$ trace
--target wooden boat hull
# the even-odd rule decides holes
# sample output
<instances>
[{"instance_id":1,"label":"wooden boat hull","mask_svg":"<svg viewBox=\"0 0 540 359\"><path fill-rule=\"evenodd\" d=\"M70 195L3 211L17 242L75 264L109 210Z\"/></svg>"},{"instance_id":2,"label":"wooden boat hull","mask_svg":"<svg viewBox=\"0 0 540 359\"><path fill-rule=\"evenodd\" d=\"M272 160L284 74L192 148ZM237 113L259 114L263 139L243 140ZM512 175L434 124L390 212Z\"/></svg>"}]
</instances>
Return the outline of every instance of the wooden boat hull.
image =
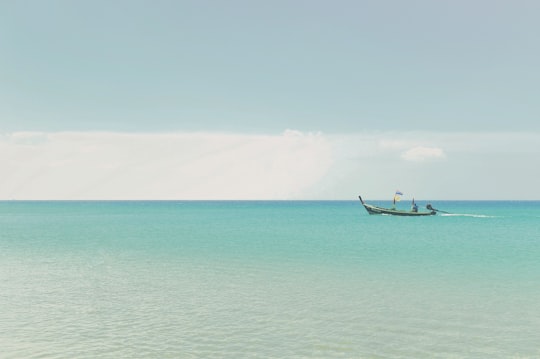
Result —
<instances>
[{"instance_id":1,"label":"wooden boat hull","mask_svg":"<svg viewBox=\"0 0 540 359\"><path fill-rule=\"evenodd\" d=\"M370 215L376 215L374 214L384 215L407 216L427 216L436 215L436 211L424 212L417 212L401 210L384 208L376 206L371 205L364 202L360 195L359 197L360 201Z\"/></svg>"}]
</instances>

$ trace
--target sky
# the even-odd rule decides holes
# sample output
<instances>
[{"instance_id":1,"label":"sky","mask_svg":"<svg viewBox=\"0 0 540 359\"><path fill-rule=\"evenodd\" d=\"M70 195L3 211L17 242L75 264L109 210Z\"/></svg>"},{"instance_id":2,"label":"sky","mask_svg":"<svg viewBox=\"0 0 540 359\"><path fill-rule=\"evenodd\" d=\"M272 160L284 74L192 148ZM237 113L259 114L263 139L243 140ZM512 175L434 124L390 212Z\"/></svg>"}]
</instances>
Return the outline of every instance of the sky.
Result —
<instances>
[{"instance_id":1,"label":"sky","mask_svg":"<svg viewBox=\"0 0 540 359\"><path fill-rule=\"evenodd\" d=\"M0 4L0 199L355 199L359 193L365 198L390 199L397 188L408 198L427 199L540 199L536 189L540 172L540 41L540 4L536 1L424 1L239 1L139 1L4 0Z\"/></svg>"}]
</instances>

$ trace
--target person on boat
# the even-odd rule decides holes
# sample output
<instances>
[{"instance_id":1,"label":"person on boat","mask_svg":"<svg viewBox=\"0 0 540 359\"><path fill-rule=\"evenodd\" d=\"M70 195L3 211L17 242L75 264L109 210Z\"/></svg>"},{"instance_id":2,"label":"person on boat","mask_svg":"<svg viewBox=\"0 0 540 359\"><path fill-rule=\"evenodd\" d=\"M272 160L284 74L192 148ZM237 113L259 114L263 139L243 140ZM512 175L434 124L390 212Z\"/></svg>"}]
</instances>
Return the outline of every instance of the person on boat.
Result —
<instances>
[{"instance_id":1,"label":"person on boat","mask_svg":"<svg viewBox=\"0 0 540 359\"><path fill-rule=\"evenodd\" d=\"M418 212L418 207L416 203L415 203L413 199L412 207L411 211L414 212Z\"/></svg>"}]
</instances>

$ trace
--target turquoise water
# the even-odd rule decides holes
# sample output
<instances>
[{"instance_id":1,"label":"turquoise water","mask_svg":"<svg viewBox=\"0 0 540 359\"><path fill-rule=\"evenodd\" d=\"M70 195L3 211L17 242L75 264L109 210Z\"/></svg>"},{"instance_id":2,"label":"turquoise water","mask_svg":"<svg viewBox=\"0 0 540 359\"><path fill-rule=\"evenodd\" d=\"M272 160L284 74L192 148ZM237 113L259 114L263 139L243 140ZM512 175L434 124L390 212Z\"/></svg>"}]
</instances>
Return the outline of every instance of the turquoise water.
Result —
<instances>
[{"instance_id":1,"label":"turquoise water","mask_svg":"<svg viewBox=\"0 0 540 359\"><path fill-rule=\"evenodd\" d=\"M540 358L540 202L432 202L434 207L454 214L422 218L369 216L358 201L252 202L30 202L0 202L0 357L6 358L338 358Z\"/></svg>"}]
</instances>

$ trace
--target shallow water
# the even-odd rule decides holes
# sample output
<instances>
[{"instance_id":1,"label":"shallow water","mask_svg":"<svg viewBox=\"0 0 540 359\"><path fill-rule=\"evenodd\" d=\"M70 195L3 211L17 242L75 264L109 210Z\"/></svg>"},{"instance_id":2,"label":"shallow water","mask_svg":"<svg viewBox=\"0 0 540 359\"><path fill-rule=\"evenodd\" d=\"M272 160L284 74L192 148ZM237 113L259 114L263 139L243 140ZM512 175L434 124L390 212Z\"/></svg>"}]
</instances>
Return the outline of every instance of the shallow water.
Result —
<instances>
[{"instance_id":1,"label":"shallow water","mask_svg":"<svg viewBox=\"0 0 540 359\"><path fill-rule=\"evenodd\" d=\"M250 357L471 358L540 357L540 202L433 202L433 206L453 214L419 218L369 216L357 201L254 202L10 202L0 202L0 347L5 358L111 358L122 357L151 358Z\"/></svg>"}]
</instances>

